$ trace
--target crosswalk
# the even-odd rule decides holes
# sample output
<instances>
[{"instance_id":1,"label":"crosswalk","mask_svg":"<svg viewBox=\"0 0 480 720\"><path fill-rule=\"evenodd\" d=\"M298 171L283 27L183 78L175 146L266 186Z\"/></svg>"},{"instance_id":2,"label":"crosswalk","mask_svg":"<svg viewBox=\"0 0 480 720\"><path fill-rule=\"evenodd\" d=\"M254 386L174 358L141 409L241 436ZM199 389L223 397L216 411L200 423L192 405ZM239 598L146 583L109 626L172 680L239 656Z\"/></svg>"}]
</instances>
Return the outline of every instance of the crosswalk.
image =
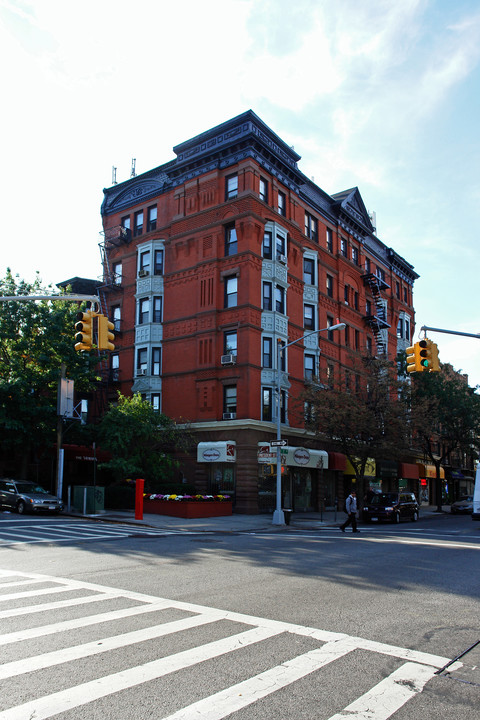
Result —
<instances>
[{"instance_id":1,"label":"crosswalk","mask_svg":"<svg viewBox=\"0 0 480 720\"><path fill-rule=\"evenodd\" d=\"M63 521L54 519L50 522L38 523L34 521L18 521L7 524L0 525L0 547L22 544L51 543L64 543L93 540L119 539L127 537L140 536L144 537L171 534L176 534L175 530L163 530L141 526L75 521Z\"/></svg>"},{"instance_id":2,"label":"crosswalk","mask_svg":"<svg viewBox=\"0 0 480 720\"><path fill-rule=\"evenodd\" d=\"M45 719L64 713L61 718L76 718L81 707L83 718L105 717L108 707L108 717L153 717L157 720L222 720L239 712L242 720L255 717L256 704L268 702L308 680L308 690L303 684L302 697L306 703L310 691L317 704L323 692L329 715L310 715L328 720L386 720L418 695L448 658L315 628L208 607L100 585L40 574L0 570L0 681L14 682L7 692L0 693L0 720ZM344 691L335 692L330 681L322 681L323 673L359 653L366 655L361 668L372 668L372 677L362 669L362 690L346 703ZM137 714L129 709L132 699L152 708L151 714ZM283 717L296 717L287 708ZM295 692L284 697L295 698Z\"/></svg>"}]
</instances>

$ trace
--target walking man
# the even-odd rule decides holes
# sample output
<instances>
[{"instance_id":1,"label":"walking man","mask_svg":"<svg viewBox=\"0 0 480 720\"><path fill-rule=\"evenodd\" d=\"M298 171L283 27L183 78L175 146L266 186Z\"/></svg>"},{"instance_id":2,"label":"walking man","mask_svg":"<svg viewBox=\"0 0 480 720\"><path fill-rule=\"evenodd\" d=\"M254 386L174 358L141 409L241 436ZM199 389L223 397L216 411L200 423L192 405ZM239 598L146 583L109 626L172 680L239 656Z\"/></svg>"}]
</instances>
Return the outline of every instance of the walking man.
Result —
<instances>
[{"instance_id":1,"label":"walking man","mask_svg":"<svg viewBox=\"0 0 480 720\"><path fill-rule=\"evenodd\" d=\"M357 505L356 494L355 490L352 490L347 498L346 503L345 509L347 514L347 518L345 522L340 526L341 531L344 532L346 527L351 524L352 526L352 532L359 532L356 521Z\"/></svg>"}]
</instances>

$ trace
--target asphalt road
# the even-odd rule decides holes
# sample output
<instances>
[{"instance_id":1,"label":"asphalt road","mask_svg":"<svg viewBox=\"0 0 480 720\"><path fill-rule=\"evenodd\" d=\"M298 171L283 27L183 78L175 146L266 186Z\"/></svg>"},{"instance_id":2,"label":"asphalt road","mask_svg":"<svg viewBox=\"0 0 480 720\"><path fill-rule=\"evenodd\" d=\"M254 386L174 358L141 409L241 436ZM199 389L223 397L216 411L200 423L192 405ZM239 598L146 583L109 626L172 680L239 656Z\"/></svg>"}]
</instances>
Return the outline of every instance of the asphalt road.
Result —
<instances>
[{"instance_id":1,"label":"asphalt road","mask_svg":"<svg viewBox=\"0 0 480 720\"><path fill-rule=\"evenodd\" d=\"M94 538L86 531L66 541L51 533L57 520L29 519L49 529L48 541L10 543L0 547L0 684L0 720L58 716L64 720L87 718L205 720L312 719L400 720L444 718L478 720L480 701L480 644L439 676L435 672L480 639L480 525L469 518L444 516L414 525L363 527L360 535L344 534L334 529L247 534L149 535L127 532ZM0 533L8 529L8 522L0 522Z\"/></svg>"}]
</instances>

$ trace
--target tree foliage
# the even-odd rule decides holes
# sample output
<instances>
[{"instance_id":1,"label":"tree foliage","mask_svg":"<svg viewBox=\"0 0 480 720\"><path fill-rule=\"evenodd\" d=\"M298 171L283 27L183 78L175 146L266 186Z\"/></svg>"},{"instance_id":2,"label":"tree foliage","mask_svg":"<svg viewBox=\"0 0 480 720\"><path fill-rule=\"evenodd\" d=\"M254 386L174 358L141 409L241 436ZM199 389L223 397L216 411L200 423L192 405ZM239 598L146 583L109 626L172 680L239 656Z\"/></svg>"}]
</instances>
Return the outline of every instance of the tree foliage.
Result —
<instances>
[{"instance_id":1,"label":"tree foliage","mask_svg":"<svg viewBox=\"0 0 480 720\"><path fill-rule=\"evenodd\" d=\"M359 494L363 495L365 469L369 458L382 459L396 459L407 448L407 409L403 393L403 386L397 379L397 368L395 364L379 358L369 357L354 360L354 366L333 379L329 378L326 384L312 384L305 395L307 411L306 424L321 440L328 440L331 447L341 452L348 458L354 469Z\"/></svg>"},{"instance_id":2,"label":"tree foliage","mask_svg":"<svg viewBox=\"0 0 480 720\"><path fill-rule=\"evenodd\" d=\"M156 482L170 478L177 464L173 457L175 449L186 450L190 442L188 430L178 427L169 417L154 410L150 402L142 399L140 393L128 398L119 393L118 404L112 405L99 424L98 435L102 448L111 452L113 458L101 466L111 471L117 480L143 478L152 486Z\"/></svg>"},{"instance_id":3,"label":"tree foliage","mask_svg":"<svg viewBox=\"0 0 480 720\"><path fill-rule=\"evenodd\" d=\"M89 390L94 384L96 377L95 368L100 358L90 353L77 353L74 349L74 327L79 306L75 303L43 300L39 301L12 301L0 302L0 455L4 461L10 463L15 456L21 456L23 465L19 472L25 474L27 464L32 455L38 456L55 441L57 397L57 387L61 366L65 362L67 377L74 380L76 390ZM7 270L6 277L0 280L0 296L53 295L53 288L44 288L38 275L33 283L27 283Z\"/></svg>"},{"instance_id":4,"label":"tree foliage","mask_svg":"<svg viewBox=\"0 0 480 720\"><path fill-rule=\"evenodd\" d=\"M456 450L473 458L478 456L480 429L480 398L469 385L465 376L457 372L449 365L443 365L441 372L429 373L416 373L412 379L411 394L411 420L412 442L437 469L437 503L441 505L440 476L440 465L450 464L450 457Z\"/></svg>"}]
</instances>

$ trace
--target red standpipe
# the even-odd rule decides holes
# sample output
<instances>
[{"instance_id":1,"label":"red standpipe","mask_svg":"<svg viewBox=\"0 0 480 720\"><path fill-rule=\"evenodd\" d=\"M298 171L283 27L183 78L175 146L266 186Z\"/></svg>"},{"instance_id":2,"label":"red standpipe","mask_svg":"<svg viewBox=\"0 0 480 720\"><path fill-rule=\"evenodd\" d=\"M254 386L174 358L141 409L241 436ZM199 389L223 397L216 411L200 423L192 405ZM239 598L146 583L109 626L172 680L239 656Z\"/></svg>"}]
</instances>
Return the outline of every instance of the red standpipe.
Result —
<instances>
[{"instance_id":1,"label":"red standpipe","mask_svg":"<svg viewBox=\"0 0 480 720\"><path fill-rule=\"evenodd\" d=\"M144 484L144 479L136 479L135 505L135 519L139 520L143 520L143 506Z\"/></svg>"}]
</instances>

